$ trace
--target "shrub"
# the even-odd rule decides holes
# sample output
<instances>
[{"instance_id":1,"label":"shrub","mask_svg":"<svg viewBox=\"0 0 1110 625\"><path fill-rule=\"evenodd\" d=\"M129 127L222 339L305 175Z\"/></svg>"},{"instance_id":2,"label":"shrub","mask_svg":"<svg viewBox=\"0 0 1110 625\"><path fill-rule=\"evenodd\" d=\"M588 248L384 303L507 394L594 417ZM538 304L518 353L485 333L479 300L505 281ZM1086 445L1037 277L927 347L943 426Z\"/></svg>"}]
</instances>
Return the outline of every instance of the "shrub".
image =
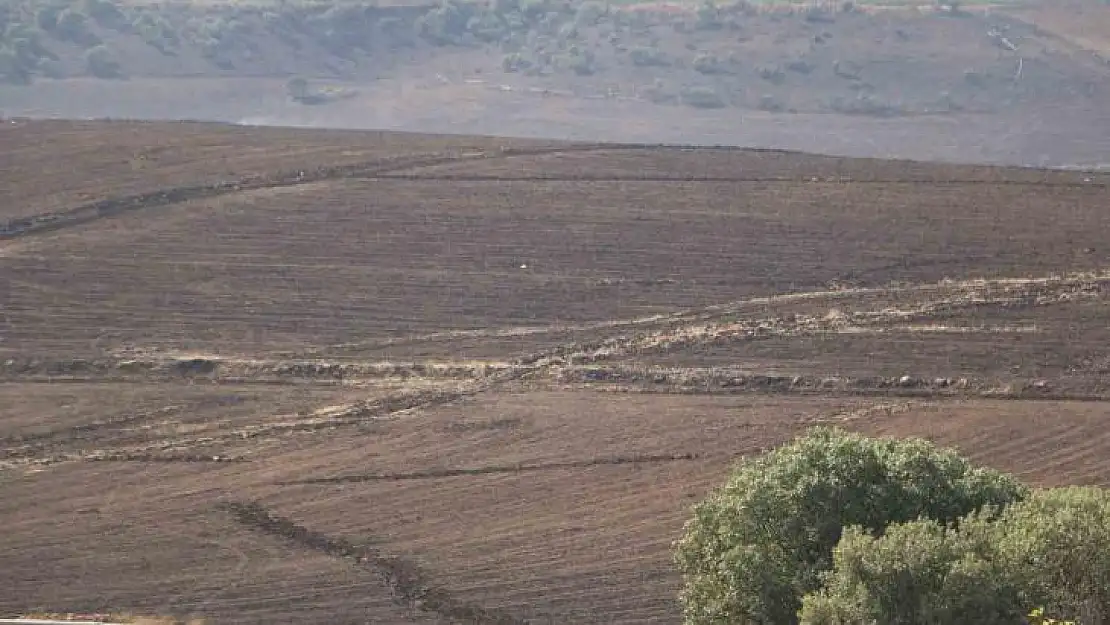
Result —
<instances>
[{"instance_id":1,"label":"shrub","mask_svg":"<svg viewBox=\"0 0 1110 625\"><path fill-rule=\"evenodd\" d=\"M495 14L490 12L486 12L470 17L467 23L467 31L480 40L489 43L502 41L508 34L508 28L504 21Z\"/></svg>"},{"instance_id":2,"label":"shrub","mask_svg":"<svg viewBox=\"0 0 1110 625\"><path fill-rule=\"evenodd\" d=\"M773 112L780 112L786 108L781 101L772 94L765 94L760 97L757 108L764 111Z\"/></svg>"},{"instance_id":3,"label":"shrub","mask_svg":"<svg viewBox=\"0 0 1110 625\"><path fill-rule=\"evenodd\" d=\"M697 56L693 62L693 69L698 72L707 75L713 75L728 74L732 72L726 63L721 61L717 56L708 53L704 53Z\"/></svg>"},{"instance_id":4,"label":"shrub","mask_svg":"<svg viewBox=\"0 0 1110 625\"><path fill-rule=\"evenodd\" d=\"M570 53L563 58L562 64L580 76L587 76L596 73L597 69L594 54L589 50L583 50L572 47Z\"/></svg>"},{"instance_id":5,"label":"shrub","mask_svg":"<svg viewBox=\"0 0 1110 625\"><path fill-rule=\"evenodd\" d=\"M56 29L59 16L63 9L63 7L55 5L49 4L40 8L36 13L36 22L43 31L52 32Z\"/></svg>"},{"instance_id":6,"label":"shrub","mask_svg":"<svg viewBox=\"0 0 1110 625\"><path fill-rule=\"evenodd\" d=\"M158 50L164 54L170 53L171 48L177 46L180 42L179 38L166 20L159 16L148 13L142 13L133 20L132 28L143 40L146 44Z\"/></svg>"},{"instance_id":7,"label":"shrub","mask_svg":"<svg viewBox=\"0 0 1110 625\"><path fill-rule=\"evenodd\" d=\"M446 0L443 4L428 11L417 20L417 30L418 34L433 44L442 45L458 44L464 35L468 33L467 28L470 20L474 15L475 7L468 3L457 2Z\"/></svg>"},{"instance_id":8,"label":"shrub","mask_svg":"<svg viewBox=\"0 0 1110 625\"><path fill-rule=\"evenodd\" d=\"M504 56L502 60L502 70L507 73L513 73L523 71L529 69L533 65L519 53L509 53Z\"/></svg>"},{"instance_id":9,"label":"shrub","mask_svg":"<svg viewBox=\"0 0 1110 625\"><path fill-rule=\"evenodd\" d=\"M32 80L32 75L30 71L20 59L18 54L14 50L7 48L0 48L0 82L12 84L19 84L24 85L29 84Z\"/></svg>"},{"instance_id":10,"label":"shrub","mask_svg":"<svg viewBox=\"0 0 1110 625\"><path fill-rule=\"evenodd\" d=\"M785 72L779 67L762 67L757 70L760 77L764 80L773 84L778 85L785 82L786 76Z\"/></svg>"},{"instance_id":11,"label":"shrub","mask_svg":"<svg viewBox=\"0 0 1110 625\"><path fill-rule=\"evenodd\" d=\"M835 14L831 11L823 7L817 6L810 6L805 11L805 15L804 19L808 22L815 23L830 23L835 22Z\"/></svg>"},{"instance_id":12,"label":"shrub","mask_svg":"<svg viewBox=\"0 0 1110 625\"><path fill-rule=\"evenodd\" d=\"M107 47L101 45L90 49L86 52L85 59L85 63L86 71L91 75L99 78L108 79L120 78L123 76L122 69L118 61L114 57Z\"/></svg>"},{"instance_id":13,"label":"shrub","mask_svg":"<svg viewBox=\"0 0 1110 625\"><path fill-rule=\"evenodd\" d=\"M710 0L704 0L698 7L695 25L695 29L700 30L715 30L719 29L724 25L721 20L720 11L716 4Z\"/></svg>"},{"instance_id":14,"label":"shrub","mask_svg":"<svg viewBox=\"0 0 1110 625\"><path fill-rule=\"evenodd\" d=\"M713 109L720 108L724 108L727 104L724 98L715 90L708 87L696 86L683 89L681 93L681 99L684 104L697 108Z\"/></svg>"},{"instance_id":15,"label":"shrub","mask_svg":"<svg viewBox=\"0 0 1110 625\"><path fill-rule=\"evenodd\" d=\"M797 59L790 62L786 65L786 69L801 74L810 74L815 69L815 65L804 59Z\"/></svg>"},{"instance_id":16,"label":"shrub","mask_svg":"<svg viewBox=\"0 0 1110 625\"><path fill-rule=\"evenodd\" d=\"M630 57L634 65L642 67L660 66L661 67L670 65L665 53L657 49L645 47L640 47L630 50Z\"/></svg>"},{"instance_id":17,"label":"shrub","mask_svg":"<svg viewBox=\"0 0 1110 625\"><path fill-rule=\"evenodd\" d=\"M302 77L293 77L288 80L286 84L286 92L289 98L298 101L306 98L310 95L309 86L307 80Z\"/></svg>"},{"instance_id":18,"label":"shrub","mask_svg":"<svg viewBox=\"0 0 1110 625\"><path fill-rule=\"evenodd\" d=\"M515 11L518 11L520 7L520 2L517 0L494 0L492 7L495 13L502 15Z\"/></svg>"},{"instance_id":19,"label":"shrub","mask_svg":"<svg viewBox=\"0 0 1110 625\"><path fill-rule=\"evenodd\" d=\"M1081 622L1101 622L1110 615L1110 493L1103 489L1088 487L1070 487L1037 491L1024 501L1008 509L1004 515L997 547L1001 558L1011 570L1020 572L1028 604L1044 607L1044 612L1057 618L1077 620Z\"/></svg>"},{"instance_id":20,"label":"shrub","mask_svg":"<svg viewBox=\"0 0 1110 625\"><path fill-rule=\"evenodd\" d=\"M807 625L845 625L867 622L919 624L1062 624L1061 618L1082 623L1102 623L1110 608L1110 496L1101 488L1067 488L1037 491L1008 507L994 520L974 513L959 520L957 527L944 527L928 520L892 525L879 537L855 528L848 529L834 551L834 570L824 578L824 589L804 598L800 620ZM1027 615L1029 605L1044 606Z\"/></svg>"},{"instance_id":21,"label":"shrub","mask_svg":"<svg viewBox=\"0 0 1110 625\"><path fill-rule=\"evenodd\" d=\"M58 14L54 30L55 34L62 39L82 46L91 47L100 43L100 39L91 31L88 17L76 9L67 9Z\"/></svg>"},{"instance_id":22,"label":"shrub","mask_svg":"<svg viewBox=\"0 0 1110 625\"><path fill-rule=\"evenodd\" d=\"M84 5L85 13L103 27L119 30L129 26L128 20L121 9L110 0L85 0Z\"/></svg>"},{"instance_id":23,"label":"shrub","mask_svg":"<svg viewBox=\"0 0 1110 625\"><path fill-rule=\"evenodd\" d=\"M587 27L596 25L608 12L607 7L599 2L588 0L577 7L574 22L578 27Z\"/></svg>"},{"instance_id":24,"label":"shrub","mask_svg":"<svg viewBox=\"0 0 1110 625\"><path fill-rule=\"evenodd\" d=\"M877 537L859 527L847 528L833 554L834 568L821 591L807 595L803 600L800 621L805 625L856 625L862 623L893 623L929 625L1024 625L1026 610L1022 610L1018 583L992 554L992 529L984 518L974 514L960 521L959 530L927 520L893 524Z\"/></svg>"},{"instance_id":25,"label":"shrub","mask_svg":"<svg viewBox=\"0 0 1110 625\"><path fill-rule=\"evenodd\" d=\"M737 622L772 624L797 623L803 597L820 589L824 574L833 568L833 552L846 525L877 533L895 523L926 519L948 524L987 505L1001 507L1023 498L1028 490L1011 477L992 470L975 468L955 452L938 448L923 440L872 439L821 427L768 454L742 461L722 488L697 505L676 546L676 561L685 579L681 597L686 624Z\"/></svg>"}]
</instances>

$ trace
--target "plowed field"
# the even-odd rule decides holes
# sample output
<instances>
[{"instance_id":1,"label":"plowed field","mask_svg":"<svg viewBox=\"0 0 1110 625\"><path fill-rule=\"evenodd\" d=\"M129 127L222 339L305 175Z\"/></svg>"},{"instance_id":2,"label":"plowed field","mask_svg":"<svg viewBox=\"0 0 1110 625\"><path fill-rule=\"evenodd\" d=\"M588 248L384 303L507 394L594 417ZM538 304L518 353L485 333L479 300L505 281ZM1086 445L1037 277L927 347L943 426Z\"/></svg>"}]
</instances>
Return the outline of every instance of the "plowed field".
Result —
<instances>
[{"instance_id":1,"label":"plowed field","mask_svg":"<svg viewBox=\"0 0 1110 625\"><path fill-rule=\"evenodd\" d=\"M670 549L693 502L722 480L735 459L779 444L809 426L829 422L871 433L928 436L1038 484L1106 483L1110 476L1108 319L1110 178L1094 174L827 158L786 152L511 142L484 139L122 123L21 122L5 127L0 234L0 538L0 612L113 610L208 617L212 623L673 623L679 619ZM134 155L164 145L159 159Z\"/></svg>"}]
</instances>

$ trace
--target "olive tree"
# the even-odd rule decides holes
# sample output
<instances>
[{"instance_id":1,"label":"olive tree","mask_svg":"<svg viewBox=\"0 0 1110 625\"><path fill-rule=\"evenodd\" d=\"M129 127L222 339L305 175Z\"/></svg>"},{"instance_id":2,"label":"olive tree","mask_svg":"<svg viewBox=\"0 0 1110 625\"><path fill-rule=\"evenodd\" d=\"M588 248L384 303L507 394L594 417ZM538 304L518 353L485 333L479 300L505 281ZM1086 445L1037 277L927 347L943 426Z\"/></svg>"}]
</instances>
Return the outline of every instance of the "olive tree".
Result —
<instances>
[{"instance_id":1,"label":"olive tree","mask_svg":"<svg viewBox=\"0 0 1110 625\"><path fill-rule=\"evenodd\" d=\"M1008 569L1020 575L1027 603L1044 609L1046 614L1056 618L1077 620L1081 623L1101 623L1110 617L1110 493L1106 489L1091 487L1068 487L1035 491L1024 501L1007 509L999 525L995 548Z\"/></svg>"},{"instance_id":2,"label":"olive tree","mask_svg":"<svg viewBox=\"0 0 1110 625\"><path fill-rule=\"evenodd\" d=\"M993 526L981 515L974 513L960 520L958 529L926 519L891 525L879 536L858 527L847 528L833 554L834 568L826 578L823 589L804 597L800 618L802 625L857 625L861 623L896 623L906 625L1026 625L1026 614L1019 581L993 553Z\"/></svg>"},{"instance_id":3,"label":"olive tree","mask_svg":"<svg viewBox=\"0 0 1110 625\"><path fill-rule=\"evenodd\" d=\"M724 485L697 505L676 546L676 561L685 579L681 597L686 624L747 623L773 625L797 623L803 597L821 589L825 574L833 568L834 552L845 527L853 526L879 536L889 525L923 519L949 524L987 505L997 510L1024 498L1028 490L1014 478L993 470L977 468L955 452L939 448L924 440L874 439L829 428L818 428L786 445L761 456L742 460Z\"/></svg>"}]
</instances>

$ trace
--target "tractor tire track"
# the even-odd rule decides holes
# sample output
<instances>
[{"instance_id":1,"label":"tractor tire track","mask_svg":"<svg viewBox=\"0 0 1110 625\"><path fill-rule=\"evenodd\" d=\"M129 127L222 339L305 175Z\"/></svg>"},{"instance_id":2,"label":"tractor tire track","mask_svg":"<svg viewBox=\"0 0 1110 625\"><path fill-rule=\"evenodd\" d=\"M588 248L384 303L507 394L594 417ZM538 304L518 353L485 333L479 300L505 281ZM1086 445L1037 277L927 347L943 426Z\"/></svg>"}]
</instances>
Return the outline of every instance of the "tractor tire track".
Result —
<instances>
[{"instance_id":1,"label":"tractor tire track","mask_svg":"<svg viewBox=\"0 0 1110 625\"><path fill-rule=\"evenodd\" d=\"M684 454L667 454L620 456L575 461L506 465L494 465L469 468L447 469L434 469L404 473L355 474L331 477L311 478L275 483L279 486L342 484L381 481L401 481L438 479L468 476L478 476L496 474L512 474L567 469L590 468L600 466L609 466L651 464L696 460L704 458L695 452Z\"/></svg>"},{"instance_id":2,"label":"tractor tire track","mask_svg":"<svg viewBox=\"0 0 1110 625\"><path fill-rule=\"evenodd\" d=\"M230 514L236 522L254 531L282 539L298 547L348 561L354 565L375 572L389 588L397 604L467 625L528 625L526 621L501 610L487 608L458 599L447 590L432 583L427 573L413 561L402 557L388 556L368 545L356 543L341 537L332 537L297 524L292 520L274 514L258 503L232 502L217 504L218 509Z\"/></svg>"}]
</instances>

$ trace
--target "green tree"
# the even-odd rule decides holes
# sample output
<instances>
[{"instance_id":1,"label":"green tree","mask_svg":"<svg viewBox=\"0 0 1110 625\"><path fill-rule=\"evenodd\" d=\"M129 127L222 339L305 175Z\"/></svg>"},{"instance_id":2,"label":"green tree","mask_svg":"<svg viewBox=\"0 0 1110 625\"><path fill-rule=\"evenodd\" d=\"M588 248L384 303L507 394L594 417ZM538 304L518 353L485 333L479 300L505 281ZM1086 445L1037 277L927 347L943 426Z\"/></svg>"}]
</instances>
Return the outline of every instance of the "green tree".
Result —
<instances>
[{"instance_id":1,"label":"green tree","mask_svg":"<svg viewBox=\"0 0 1110 625\"><path fill-rule=\"evenodd\" d=\"M676 561L685 579L681 596L686 624L751 623L773 625L797 623L803 597L820 589L824 574L833 568L833 553L845 526L856 526L877 534L894 523L925 519L947 524L986 505L1001 508L1024 497L1028 489L1007 474L974 467L954 451L941 449L923 440L872 439L834 429L819 428L766 455L741 461L725 485L696 506L676 547Z\"/></svg>"},{"instance_id":2,"label":"green tree","mask_svg":"<svg viewBox=\"0 0 1110 625\"><path fill-rule=\"evenodd\" d=\"M24 85L29 84L32 80L31 72L27 68L21 61L18 54L10 48L0 48L0 83L6 83Z\"/></svg>"},{"instance_id":3,"label":"green tree","mask_svg":"<svg viewBox=\"0 0 1110 625\"><path fill-rule=\"evenodd\" d=\"M54 31L57 36L63 40L87 47L91 47L99 44L100 39L91 29L88 17L79 11L73 8L62 11L58 16Z\"/></svg>"},{"instance_id":4,"label":"green tree","mask_svg":"<svg viewBox=\"0 0 1110 625\"><path fill-rule=\"evenodd\" d=\"M301 77L293 77L287 81L286 86L287 95L292 99L298 101L306 99L310 95L309 86L307 80Z\"/></svg>"},{"instance_id":5,"label":"green tree","mask_svg":"<svg viewBox=\"0 0 1110 625\"><path fill-rule=\"evenodd\" d=\"M103 27L119 30L129 26L128 19L122 10L111 0L84 0L83 6L85 13Z\"/></svg>"},{"instance_id":6,"label":"green tree","mask_svg":"<svg viewBox=\"0 0 1110 625\"><path fill-rule=\"evenodd\" d=\"M98 78L108 79L123 78L122 67L108 48L102 45L87 50L85 57L86 71L91 75Z\"/></svg>"},{"instance_id":7,"label":"green tree","mask_svg":"<svg viewBox=\"0 0 1110 625\"><path fill-rule=\"evenodd\" d=\"M999 528L1001 535L997 540L997 549L1007 568L1021 574L1027 604L1044 608L1046 614L1055 618L1071 619L1086 623L1103 622L1110 614L1110 492L1102 488L1086 487L1070 487L1036 491L1024 501L1007 509Z\"/></svg>"},{"instance_id":8,"label":"green tree","mask_svg":"<svg viewBox=\"0 0 1110 625\"><path fill-rule=\"evenodd\" d=\"M800 618L803 625L857 625L861 623L884 623L910 625L1025 625L1027 610L1022 609L1020 585L994 554L992 525L980 515L974 513L960 521L959 530L926 519L892 525L879 537L857 527L848 528L834 551L834 570L826 577L824 589L804 597Z\"/></svg>"}]
</instances>

